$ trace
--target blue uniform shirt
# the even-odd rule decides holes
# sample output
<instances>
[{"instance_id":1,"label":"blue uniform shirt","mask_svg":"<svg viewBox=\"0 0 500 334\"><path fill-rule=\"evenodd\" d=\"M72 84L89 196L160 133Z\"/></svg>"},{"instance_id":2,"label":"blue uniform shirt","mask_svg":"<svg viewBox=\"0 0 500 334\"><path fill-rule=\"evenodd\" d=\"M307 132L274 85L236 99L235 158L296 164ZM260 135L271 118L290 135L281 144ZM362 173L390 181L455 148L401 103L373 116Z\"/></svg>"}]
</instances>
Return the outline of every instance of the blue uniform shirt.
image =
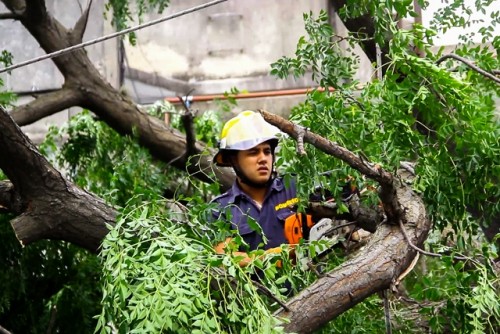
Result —
<instances>
[{"instance_id":1,"label":"blue uniform shirt","mask_svg":"<svg viewBox=\"0 0 500 334\"><path fill-rule=\"evenodd\" d=\"M274 179L265 198L261 208L245 193L240 188L236 181L227 192L212 200L219 204L219 210L214 213L215 219L229 219L226 213L230 211L232 227L237 230L246 243L250 246L250 250L254 250L258 248L268 249L280 246L282 244L288 243L285 237L284 230L284 222L286 218L295 212L292 208L299 202L296 196L296 190L295 181L292 179L286 188L282 178L279 177ZM267 239L267 243L263 244L264 240L260 231L253 230L247 222L252 217L259 226Z\"/></svg>"}]
</instances>

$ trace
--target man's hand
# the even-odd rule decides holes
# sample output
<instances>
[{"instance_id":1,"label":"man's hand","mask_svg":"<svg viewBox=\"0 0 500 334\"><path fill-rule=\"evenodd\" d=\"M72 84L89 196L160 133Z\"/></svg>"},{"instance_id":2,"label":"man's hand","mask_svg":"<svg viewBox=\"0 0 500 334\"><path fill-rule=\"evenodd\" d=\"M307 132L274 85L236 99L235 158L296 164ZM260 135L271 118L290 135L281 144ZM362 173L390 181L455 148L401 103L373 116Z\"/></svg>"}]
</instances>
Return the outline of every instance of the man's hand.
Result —
<instances>
[{"instance_id":1,"label":"man's hand","mask_svg":"<svg viewBox=\"0 0 500 334\"><path fill-rule=\"evenodd\" d=\"M218 254L227 254L226 249L230 249L235 247L230 247L234 245L231 237L228 237L228 238L214 247L215 252ZM240 267L244 267L248 265L253 261L255 257L250 257L246 252L234 251L236 252L231 252L232 255L239 257L244 257L241 259L239 263Z\"/></svg>"},{"instance_id":2,"label":"man's hand","mask_svg":"<svg viewBox=\"0 0 500 334\"><path fill-rule=\"evenodd\" d=\"M244 267L248 265L254 261L256 257L256 254L250 255L246 252L234 251L230 253L237 257L242 257L239 263L240 267ZM228 253L227 250L231 249L234 244L233 244L232 238L228 237L226 240L220 243L213 248L217 254L224 254ZM284 250L280 247L275 247L264 251L264 254L258 258L263 259L268 255L275 254L280 254ZM290 258L294 258L294 250L292 244L290 247ZM281 260L277 261L277 266L281 268Z\"/></svg>"}]
</instances>

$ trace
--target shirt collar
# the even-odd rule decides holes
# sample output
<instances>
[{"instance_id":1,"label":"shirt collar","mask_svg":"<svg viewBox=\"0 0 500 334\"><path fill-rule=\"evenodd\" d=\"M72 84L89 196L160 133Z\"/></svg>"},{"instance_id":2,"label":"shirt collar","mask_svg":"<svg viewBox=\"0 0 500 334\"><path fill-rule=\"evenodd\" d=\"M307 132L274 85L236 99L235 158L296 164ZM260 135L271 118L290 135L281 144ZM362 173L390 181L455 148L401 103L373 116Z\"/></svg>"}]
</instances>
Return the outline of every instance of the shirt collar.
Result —
<instances>
[{"instance_id":1,"label":"shirt collar","mask_svg":"<svg viewBox=\"0 0 500 334\"><path fill-rule=\"evenodd\" d=\"M235 181L232 186L228 192L229 197L228 202L229 204L233 204L235 203L237 198L239 197L246 196L248 197L238 185L237 181ZM272 182L270 188L270 192L275 191L281 191L284 187L283 180L282 182L281 178L275 177Z\"/></svg>"}]
</instances>

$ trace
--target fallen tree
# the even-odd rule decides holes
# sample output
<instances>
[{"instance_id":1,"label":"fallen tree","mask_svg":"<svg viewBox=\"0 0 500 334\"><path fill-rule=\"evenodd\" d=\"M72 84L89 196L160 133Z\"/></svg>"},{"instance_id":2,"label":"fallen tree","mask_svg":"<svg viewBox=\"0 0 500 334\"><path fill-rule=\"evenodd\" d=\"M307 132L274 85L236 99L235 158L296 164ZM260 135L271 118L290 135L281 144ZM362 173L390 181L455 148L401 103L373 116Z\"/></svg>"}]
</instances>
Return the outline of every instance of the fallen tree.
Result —
<instances>
[{"instance_id":1,"label":"fallen tree","mask_svg":"<svg viewBox=\"0 0 500 334\"><path fill-rule=\"evenodd\" d=\"M386 204L394 214L381 225L368 244L353 258L334 271L327 274L287 303L287 311L281 310L276 316L290 318L286 328L290 331L304 333L311 332L327 323L336 316L373 294L388 288L395 283L414 257L416 251L409 244L401 230L398 221L405 223L411 243L420 246L425 239L430 228L430 224L425 214L425 209L421 201L410 189L384 170L375 168L362 161L347 150L311 133L306 133L304 140L322 148L327 153L342 159L384 183L387 195L381 197L388 199ZM98 250L100 243L108 231L108 227L113 225L116 211L93 195L77 187L67 180L40 155L36 149L6 112L2 110L0 128L2 134L0 138L1 168L13 183L9 186L5 181L6 192L12 194L9 200L3 199L0 205L9 209L18 216L10 222L20 241L25 245L41 239L59 239L74 243L94 252ZM297 137L294 124L278 116L262 112L266 119L284 131ZM21 172L16 168L22 160L25 167Z\"/></svg>"},{"instance_id":2,"label":"fallen tree","mask_svg":"<svg viewBox=\"0 0 500 334\"><path fill-rule=\"evenodd\" d=\"M351 70L339 65L353 63L334 52L324 22L309 17L306 22L313 41L303 40L293 62L282 61L281 67L274 64L275 75L301 74L304 67L314 64L319 83L326 88L335 87L335 91L312 92L298 114L307 126L327 126L325 137L315 136L313 132L263 112L268 120L296 139L299 147L305 142L346 163L353 170L378 184L386 218L365 247L349 260L288 301L275 315L289 319L287 331L312 332L373 294L397 285L406 273L430 230L430 214L436 230L443 229L452 221L456 239L450 240L452 252L457 251L454 246L464 243L472 247L456 247L472 257L482 250L485 259L493 256L488 246L481 247L463 239L465 235L477 235L463 208L470 204L488 209L480 213L486 220L489 214L496 214L498 175L498 135L488 116L492 109L489 93L495 89L468 65L457 68L469 81L463 82L447 71L437 59L420 59L396 43L391 65L396 69L382 83L375 83L358 99L350 95L351 86L344 87L341 81L349 82ZM10 224L24 246L45 239L65 240L96 253L118 212L96 196L77 187L55 170L17 127L70 106L87 108L121 134L132 134L136 130L140 141L154 156L207 181L205 172L212 169L210 159L203 155L196 163L188 164L189 154L207 150L203 143L195 143L185 136L142 111L128 98L120 94L102 79L83 51L54 58L54 62L65 78L65 83L60 91L41 96L28 104L0 114L0 168L10 180L0 183L0 211L15 215ZM79 43L86 23L86 12L73 29L66 29L47 12L43 1L21 2L4 0L4 4L14 13L4 18L20 21L48 53ZM485 328L489 318L473 312L474 308L491 309L494 320L498 304L486 298L475 298L476 290L469 288L471 280L485 291L481 297L488 296L493 289L488 283L489 268L487 259L482 270L470 271L471 277L447 306L449 312L457 312L453 307L469 310L467 315L475 320L474 324L449 317L451 328ZM378 164L394 168L401 157L419 160L418 175L425 182L415 184L431 212L425 210L422 200L403 182ZM353 153L325 138L345 140L347 136ZM228 186L233 177L215 170L222 184ZM370 163L363 153L364 148L372 159L376 157L378 163ZM407 35L401 34L394 40L405 44ZM464 283L455 277L450 286ZM414 38L423 32L416 30ZM489 57L482 61L487 66Z\"/></svg>"}]
</instances>

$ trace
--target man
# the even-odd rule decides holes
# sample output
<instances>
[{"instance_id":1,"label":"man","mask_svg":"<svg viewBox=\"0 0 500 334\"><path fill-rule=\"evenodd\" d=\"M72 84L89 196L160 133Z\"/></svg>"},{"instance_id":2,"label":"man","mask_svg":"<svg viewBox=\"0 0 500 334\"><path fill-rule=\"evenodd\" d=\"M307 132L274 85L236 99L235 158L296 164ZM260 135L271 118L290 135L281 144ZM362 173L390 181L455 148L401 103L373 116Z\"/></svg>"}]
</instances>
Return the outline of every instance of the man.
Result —
<instances>
[{"instance_id":1,"label":"man","mask_svg":"<svg viewBox=\"0 0 500 334\"><path fill-rule=\"evenodd\" d=\"M275 253L281 251L280 245L289 243L284 233L285 219L296 216L292 208L297 202L295 182L291 180L287 185L282 178L276 176L274 171L275 151L278 141L279 130L265 121L261 115L252 111L244 111L227 122L222 129L219 147L219 151L214 158L215 164L221 167L233 167L237 177L233 185L228 191L213 200L219 204L219 209L214 214L216 219L230 219L232 226L248 245L247 249L240 247L239 251L232 254L245 257L240 263L243 267L252 261L246 252L257 249L264 249L268 253ZM225 241L215 246L215 250L222 254L233 239L228 237Z\"/></svg>"}]
</instances>

